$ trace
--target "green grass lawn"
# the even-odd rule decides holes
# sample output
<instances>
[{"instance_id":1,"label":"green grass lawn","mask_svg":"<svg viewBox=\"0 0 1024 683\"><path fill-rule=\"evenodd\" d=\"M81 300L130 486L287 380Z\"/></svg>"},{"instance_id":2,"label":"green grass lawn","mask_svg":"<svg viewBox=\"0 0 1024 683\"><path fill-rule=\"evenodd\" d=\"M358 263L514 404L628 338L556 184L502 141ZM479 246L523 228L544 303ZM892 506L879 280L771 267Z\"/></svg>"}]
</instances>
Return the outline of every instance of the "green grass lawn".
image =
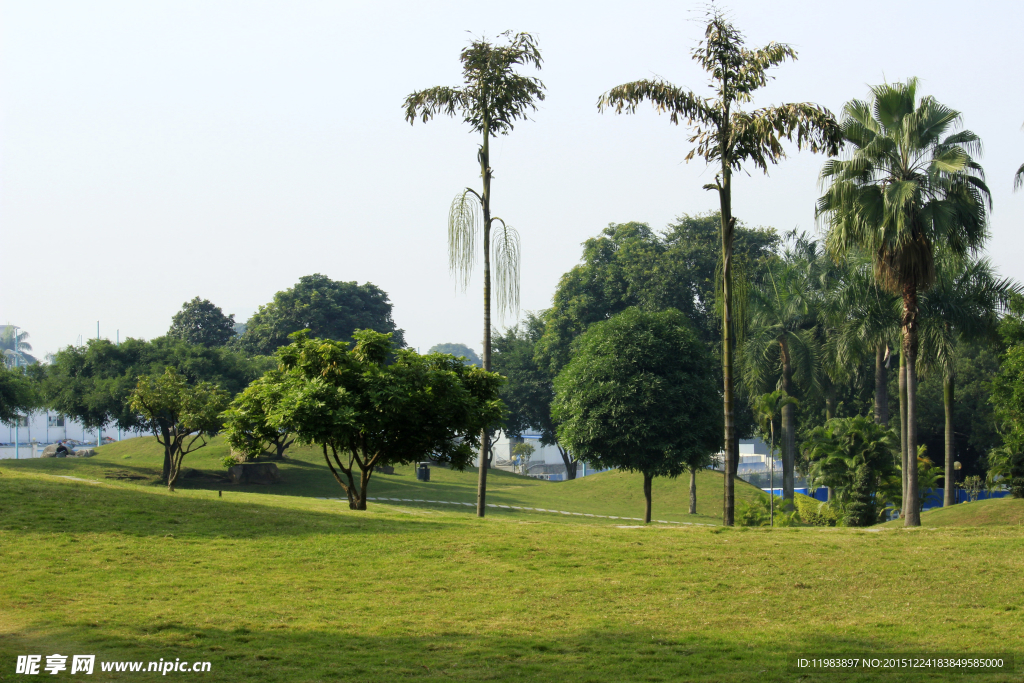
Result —
<instances>
[{"instance_id":1,"label":"green grass lawn","mask_svg":"<svg viewBox=\"0 0 1024 683\"><path fill-rule=\"evenodd\" d=\"M488 476L488 503L642 519L644 508L641 475L615 471L607 472L567 482L548 482L493 469ZM154 482L160 473L163 449L150 437L143 437L101 447L94 458L38 459L18 461L12 467L99 480L115 477L141 477L138 481ZM322 497L341 497L345 494L327 469L321 453L310 447L295 447L288 450L286 461L277 463L283 478L282 484L267 486L233 486L229 484L199 483L189 479L180 479L179 488L221 489L265 494ZM475 467L459 472L440 467L431 467L431 482L417 482L413 466L397 467L394 475L375 475L370 484L370 496L476 503L477 473ZM688 475L674 480L658 478L653 483L653 517L657 519L718 525L721 521L722 474L705 470L698 475L698 515L689 515ZM205 472L227 474L221 462L228 453L227 444L218 436L206 447L186 457L184 466ZM737 480L736 489L737 502L749 501L757 495L759 489ZM451 506L439 506L417 502L417 506L451 510ZM473 515L473 508L466 507L463 513Z\"/></svg>"},{"instance_id":2,"label":"green grass lawn","mask_svg":"<svg viewBox=\"0 0 1024 683\"><path fill-rule=\"evenodd\" d=\"M1002 526L1016 526L1019 530L1024 531L1024 499L1007 498L1002 498L982 500L954 505L947 508L937 508L921 513L921 522L923 527L949 527L954 526L967 527ZM897 519L884 524L885 527L902 527L903 519Z\"/></svg>"},{"instance_id":3,"label":"green grass lawn","mask_svg":"<svg viewBox=\"0 0 1024 683\"><path fill-rule=\"evenodd\" d=\"M0 464L0 680L31 680L13 673L16 654L96 654L99 660L201 659L212 662L211 681L775 681L950 680L946 675L820 674L801 677L786 669L794 654L955 652L1024 654L1024 536L1018 526L865 531L833 528L739 529L622 524L502 510L483 520L458 509L372 504L366 513L307 496L227 490L180 489L172 494L157 485L103 478L105 468L148 470L134 455L111 448L101 458ZM167 680L200 674L97 674L77 679L63 672L58 680ZM518 487L559 492L568 486L508 479ZM971 676L972 681L1021 681L1020 673Z\"/></svg>"}]
</instances>

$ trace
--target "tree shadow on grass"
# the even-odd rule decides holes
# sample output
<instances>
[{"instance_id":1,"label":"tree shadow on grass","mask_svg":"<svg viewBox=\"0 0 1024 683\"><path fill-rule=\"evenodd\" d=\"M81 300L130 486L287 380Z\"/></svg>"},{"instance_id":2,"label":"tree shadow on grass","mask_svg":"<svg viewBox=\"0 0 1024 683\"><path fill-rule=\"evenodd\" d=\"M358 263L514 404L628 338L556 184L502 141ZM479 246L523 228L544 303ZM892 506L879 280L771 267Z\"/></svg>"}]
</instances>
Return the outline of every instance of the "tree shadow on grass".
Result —
<instances>
[{"instance_id":1,"label":"tree shadow on grass","mask_svg":"<svg viewBox=\"0 0 1024 683\"><path fill-rule=\"evenodd\" d=\"M295 537L310 534L417 533L436 532L452 523L441 518L421 517L406 519L375 514L371 511L352 511L344 504L324 501L325 509L297 509L260 503L256 500L230 500L231 491L223 498L201 498L168 493L164 491L123 486L103 486L82 482L0 477L0 498L3 502L0 529L18 532L74 534L116 532L138 536L189 538L230 538Z\"/></svg>"},{"instance_id":2,"label":"tree shadow on grass","mask_svg":"<svg viewBox=\"0 0 1024 683\"><path fill-rule=\"evenodd\" d=\"M388 683L401 680L434 681L520 681L594 683L694 681L821 682L840 680L835 673L800 673L792 667L798 655L822 656L908 654L929 651L927 644L894 637L879 650L879 640L819 633L795 635L780 630L728 638L697 629L671 634L620 625L566 635L556 629L525 635L512 632L477 633L469 629L419 635L358 635L358 626L341 616L338 623L311 630L291 628L286 621L260 624L241 618L230 628L213 628L204 622L202 606L183 605L179 617L133 626L87 623L54 625L43 635L28 630L13 634L0 643L0 679L14 667L15 655L60 653L97 655L95 674L82 680L168 680L156 673L102 674L100 661L209 661L212 667L202 680L274 682L299 681L358 681ZM844 683L937 680L952 678L938 673L844 672L840 675ZM990 683L1018 680L1013 673L971 675L971 683Z\"/></svg>"}]
</instances>

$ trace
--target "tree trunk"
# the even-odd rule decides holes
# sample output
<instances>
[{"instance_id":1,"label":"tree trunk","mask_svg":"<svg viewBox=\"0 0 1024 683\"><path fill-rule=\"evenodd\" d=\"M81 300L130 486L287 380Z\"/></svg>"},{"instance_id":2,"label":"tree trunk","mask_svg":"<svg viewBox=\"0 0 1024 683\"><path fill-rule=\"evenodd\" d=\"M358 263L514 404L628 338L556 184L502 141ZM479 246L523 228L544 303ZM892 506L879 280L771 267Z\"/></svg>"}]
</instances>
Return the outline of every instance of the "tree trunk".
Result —
<instances>
[{"instance_id":1,"label":"tree trunk","mask_svg":"<svg viewBox=\"0 0 1024 683\"><path fill-rule=\"evenodd\" d=\"M652 477L644 473L644 482L643 482L645 501L645 516L644 520L646 524L651 522L652 506L652 493L651 489L652 481Z\"/></svg>"},{"instance_id":2,"label":"tree trunk","mask_svg":"<svg viewBox=\"0 0 1024 683\"><path fill-rule=\"evenodd\" d=\"M952 372L945 373L943 390L945 419L945 473L943 506L947 507L956 503L956 474L954 468L955 449L954 422L953 415L955 387L955 379Z\"/></svg>"},{"instance_id":3,"label":"tree trunk","mask_svg":"<svg viewBox=\"0 0 1024 683\"><path fill-rule=\"evenodd\" d=\"M172 448L170 432L166 427L161 426L161 430L164 447L164 458L162 472L162 482L169 482L171 471Z\"/></svg>"},{"instance_id":4,"label":"tree trunk","mask_svg":"<svg viewBox=\"0 0 1024 683\"><path fill-rule=\"evenodd\" d=\"M825 379L826 385L825 397L826 399L826 421L836 417L837 403L837 390L835 385L827 375Z\"/></svg>"},{"instance_id":5,"label":"tree trunk","mask_svg":"<svg viewBox=\"0 0 1024 683\"><path fill-rule=\"evenodd\" d=\"M904 342L907 359L906 363L907 423L907 497L910 503L905 505L907 513L904 523L906 527L920 527L919 493L917 459L917 415L916 396L917 380L916 365L918 345L917 314L917 295L916 282L904 286Z\"/></svg>"},{"instance_id":6,"label":"tree trunk","mask_svg":"<svg viewBox=\"0 0 1024 683\"><path fill-rule=\"evenodd\" d=\"M577 475L578 461L572 460L567 451L558 444L555 444L563 460L566 470L567 476L567 480L574 480Z\"/></svg>"},{"instance_id":7,"label":"tree trunk","mask_svg":"<svg viewBox=\"0 0 1024 683\"><path fill-rule=\"evenodd\" d=\"M875 385L874 408L874 417L876 424L887 425L889 420L887 381L887 375L885 365L885 356L886 344L880 344L876 347L875 366Z\"/></svg>"},{"instance_id":8,"label":"tree trunk","mask_svg":"<svg viewBox=\"0 0 1024 683\"><path fill-rule=\"evenodd\" d=\"M483 144L480 150L481 173L483 181L482 208L483 212L484 326L482 357L483 369L491 372L491 294L490 243L491 214L490 205L490 188L491 170L489 166L489 124L485 119L483 133ZM477 517L484 517L486 510L486 482L489 463L489 432L484 428L481 437L481 443L479 467L477 506Z\"/></svg>"},{"instance_id":9,"label":"tree trunk","mask_svg":"<svg viewBox=\"0 0 1024 683\"><path fill-rule=\"evenodd\" d=\"M781 410L782 422L783 462L783 505L786 512L792 511L795 485L795 406L791 403L786 403ZM792 395L792 365L787 343L784 337L780 342L782 361L782 371L783 389L788 395Z\"/></svg>"},{"instance_id":10,"label":"tree trunk","mask_svg":"<svg viewBox=\"0 0 1024 683\"><path fill-rule=\"evenodd\" d=\"M697 504L696 497L697 493L696 480L696 476L697 472L696 468L691 468L690 471L689 500L689 514L697 514Z\"/></svg>"},{"instance_id":11,"label":"tree trunk","mask_svg":"<svg viewBox=\"0 0 1024 683\"><path fill-rule=\"evenodd\" d=\"M907 455L907 398L906 375L906 352L901 348L900 356L899 377L900 429L901 459L902 493L903 504L901 513L905 518L907 506L907 474L909 466L909 461Z\"/></svg>"},{"instance_id":12,"label":"tree trunk","mask_svg":"<svg viewBox=\"0 0 1024 683\"><path fill-rule=\"evenodd\" d=\"M372 473L372 469L369 468L360 472L360 487L356 498L355 505L353 509L365 511L367 506L368 486Z\"/></svg>"},{"instance_id":13,"label":"tree trunk","mask_svg":"<svg viewBox=\"0 0 1024 683\"><path fill-rule=\"evenodd\" d=\"M733 456L735 433L733 358L733 345L732 258L733 236L735 222L731 214L731 171L730 160L723 153L721 185L719 191L721 218L722 293L723 299L722 346L724 432L724 470L723 525L734 526L734 477L736 472ZM726 130L719 130L719 139L727 139L729 133L726 122ZM728 109L724 120L728 122Z\"/></svg>"}]
</instances>

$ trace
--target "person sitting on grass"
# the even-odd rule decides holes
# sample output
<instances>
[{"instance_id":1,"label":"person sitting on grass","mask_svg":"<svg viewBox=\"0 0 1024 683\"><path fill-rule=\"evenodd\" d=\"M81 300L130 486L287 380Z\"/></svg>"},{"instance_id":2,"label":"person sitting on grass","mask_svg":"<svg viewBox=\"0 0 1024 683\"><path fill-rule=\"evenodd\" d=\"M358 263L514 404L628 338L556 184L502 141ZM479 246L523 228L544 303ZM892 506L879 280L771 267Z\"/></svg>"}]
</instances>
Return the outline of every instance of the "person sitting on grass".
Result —
<instances>
[{"instance_id":1,"label":"person sitting on grass","mask_svg":"<svg viewBox=\"0 0 1024 683\"><path fill-rule=\"evenodd\" d=\"M63 441L59 441L55 453L55 457L68 457L69 451Z\"/></svg>"}]
</instances>

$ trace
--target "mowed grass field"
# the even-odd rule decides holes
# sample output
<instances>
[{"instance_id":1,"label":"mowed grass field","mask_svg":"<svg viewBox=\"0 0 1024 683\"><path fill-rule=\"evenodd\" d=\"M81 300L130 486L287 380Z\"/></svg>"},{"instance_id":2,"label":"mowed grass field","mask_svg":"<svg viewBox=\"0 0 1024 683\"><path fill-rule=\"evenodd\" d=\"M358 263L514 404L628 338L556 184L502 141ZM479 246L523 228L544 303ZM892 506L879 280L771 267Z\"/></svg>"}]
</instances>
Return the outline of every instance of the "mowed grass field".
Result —
<instances>
[{"instance_id":1,"label":"mowed grass field","mask_svg":"<svg viewBox=\"0 0 1024 683\"><path fill-rule=\"evenodd\" d=\"M927 528L911 531L796 528L770 530L635 524L503 510L480 520L468 509L376 503L361 513L335 501L273 493L295 483L252 491L187 488L172 494L143 480L107 479L106 468L117 456L117 472L148 471L133 455L111 446L98 458L0 464L0 680L30 680L13 672L17 654L96 654L98 660L210 660L209 674L96 673L76 678L64 672L53 680L149 680L198 677L213 681L874 681L960 680L960 674L795 674L788 668L795 656L888 653L1013 653L1024 659L1024 534L1018 524ZM571 486L510 478L510 484L568 496ZM970 676L971 681L1022 681L1021 673ZM472 474L450 473L452 482L437 481L455 492Z\"/></svg>"},{"instance_id":2,"label":"mowed grass field","mask_svg":"<svg viewBox=\"0 0 1024 683\"><path fill-rule=\"evenodd\" d=\"M550 482L492 469L488 475L488 504L511 505L631 518L643 518L644 506L641 475L615 471L606 472L568 482ZM94 458L38 459L15 462L12 466L37 471L103 480L120 477L140 483L154 482L159 477L163 454L162 448L152 437L141 437L103 446ZM191 478L180 478L177 487L187 489L227 490L263 494L317 497L343 497L344 493L327 468L321 452L311 447L296 446L287 450L285 461L276 463L282 475L282 483L269 486L235 486ZM436 466L431 468L431 481L427 483L416 481L414 466L397 467L394 475L375 474L370 483L369 496L476 503L477 470L472 468L459 472ZM719 525L722 515L722 474L705 470L698 475L698 515L689 515L688 475L672 480L657 478L653 485L653 517L657 519ZM186 457L184 467L205 474L227 475L222 461L228 454L227 444L218 436L207 446ZM736 487L737 501L750 501L758 495L758 489L738 480ZM435 506L418 502L417 506L452 510L451 506Z\"/></svg>"}]
</instances>

